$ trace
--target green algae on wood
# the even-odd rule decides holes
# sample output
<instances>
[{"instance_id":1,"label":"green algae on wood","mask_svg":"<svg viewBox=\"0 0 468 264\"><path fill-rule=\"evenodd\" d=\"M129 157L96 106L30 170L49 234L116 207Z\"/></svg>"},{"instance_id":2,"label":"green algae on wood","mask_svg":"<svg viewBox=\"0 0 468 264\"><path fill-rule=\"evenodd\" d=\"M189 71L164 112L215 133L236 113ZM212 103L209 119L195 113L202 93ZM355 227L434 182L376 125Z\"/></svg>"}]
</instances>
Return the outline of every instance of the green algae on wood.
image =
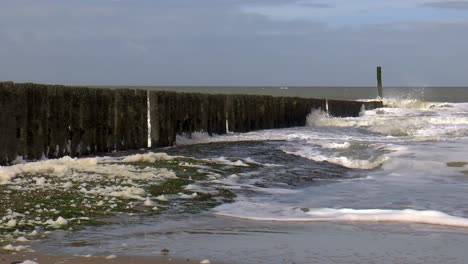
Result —
<instances>
[{"instance_id":1,"label":"green algae on wood","mask_svg":"<svg viewBox=\"0 0 468 264\"><path fill-rule=\"evenodd\" d=\"M463 167L467 165L468 165L468 162L458 161L454 161L456 162L448 162L445 164L449 167Z\"/></svg>"}]
</instances>

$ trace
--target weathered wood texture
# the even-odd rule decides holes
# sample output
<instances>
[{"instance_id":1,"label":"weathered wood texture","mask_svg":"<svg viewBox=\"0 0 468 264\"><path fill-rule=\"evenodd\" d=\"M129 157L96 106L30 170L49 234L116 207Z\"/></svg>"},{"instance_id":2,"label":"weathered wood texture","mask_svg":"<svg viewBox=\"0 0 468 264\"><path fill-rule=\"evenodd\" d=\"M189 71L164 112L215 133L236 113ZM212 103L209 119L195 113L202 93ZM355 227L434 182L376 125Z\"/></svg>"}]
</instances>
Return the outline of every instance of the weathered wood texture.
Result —
<instances>
[{"instance_id":1,"label":"weathered wood texture","mask_svg":"<svg viewBox=\"0 0 468 264\"><path fill-rule=\"evenodd\" d=\"M382 68L383 67L379 66L377 68L377 80L378 96L381 98L383 98L383 92L382 75Z\"/></svg>"},{"instance_id":2,"label":"weathered wood texture","mask_svg":"<svg viewBox=\"0 0 468 264\"><path fill-rule=\"evenodd\" d=\"M148 111L150 115L151 128L150 132L152 147L163 147L175 145L177 135L190 135L195 132L205 132L211 134L227 134L227 129L232 132L246 132L254 130L304 126L308 115L314 109L326 109L327 101L323 99L315 99L246 95L217 95L194 93L181 93L161 91L151 91L132 89L102 89L26 83L0 82L0 165L9 164L19 155L29 160L70 156L90 155L118 150L125 150L146 148L148 141ZM362 108L371 109L382 107L382 102L360 102L328 100L328 110L331 115L341 117L349 117L358 116Z\"/></svg>"},{"instance_id":3,"label":"weathered wood texture","mask_svg":"<svg viewBox=\"0 0 468 264\"><path fill-rule=\"evenodd\" d=\"M0 82L0 165L10 164L16 157L20 156L29 160L36 160L44 157L53 158L69 155L73 157L107 152L114 150L122 150L143 148L147 147L148 132L146 91L131 89L118 89L112 90L81 87L68 87L56 85L46 85L27 83Z\"/></svg>"}]
</instances>

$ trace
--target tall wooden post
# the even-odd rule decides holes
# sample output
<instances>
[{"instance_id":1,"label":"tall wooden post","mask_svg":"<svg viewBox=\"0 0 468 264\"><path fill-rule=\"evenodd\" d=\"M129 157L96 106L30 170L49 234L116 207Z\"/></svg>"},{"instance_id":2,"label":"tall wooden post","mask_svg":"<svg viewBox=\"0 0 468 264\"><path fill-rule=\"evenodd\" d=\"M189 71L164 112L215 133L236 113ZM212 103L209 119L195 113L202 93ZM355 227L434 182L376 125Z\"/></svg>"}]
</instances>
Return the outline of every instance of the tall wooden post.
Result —
<instances>
[{"instance_id":1,"label":"tall wooden post","mask_svg":"<svg viewBox=\"0 0 468 264\"><path fill-rule=\"evenodd\" d=\"M382 75L381 66L378 66L377 69L377 74L378 90L378 96L381 98L383 98L383 94L382 81Z\"/></svg>"}]
</instances>

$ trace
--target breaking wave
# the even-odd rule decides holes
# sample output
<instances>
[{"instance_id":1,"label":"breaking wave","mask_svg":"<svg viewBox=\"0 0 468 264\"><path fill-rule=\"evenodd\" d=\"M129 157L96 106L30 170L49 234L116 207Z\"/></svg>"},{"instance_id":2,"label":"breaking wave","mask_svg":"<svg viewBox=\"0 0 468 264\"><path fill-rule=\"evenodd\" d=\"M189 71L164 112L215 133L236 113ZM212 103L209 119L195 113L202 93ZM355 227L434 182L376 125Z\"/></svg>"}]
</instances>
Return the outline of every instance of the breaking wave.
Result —
<instances>
[{"instance_id":1,"label":"breaking wave","mask_svg":"<svg viewBox=\"0 0 468 264\"><path fill-rule=\"evenodd\" d=\"M432 109L434 104L419 108L382 108L364 112L360 117L339 118L330 116L325 112L319 110L311 112L307 118L306 125L311 128L320 127L350 127L364 129L370 132L389 136L400 137L437 138L447 136L466 136L468 133L468 104L461 104L436 110Z\"/></svg>"},{"instance_id":2,"label":"breaking wave","mask_svg":"<svg viewBox=\"0 0 468 264\"><path fill-rule=\"evenodd\" d=\"M292 151L283 150L285 153L302 157L311 160L319 162L327 162L343 166L348 168L357 169L368 169L366 170L374 169L381 166L388 158L384 156L379 156L368 159L354 159L349 157L341 156L327 156L311 151L304 150Z\"/></svg>"}]
</instances>

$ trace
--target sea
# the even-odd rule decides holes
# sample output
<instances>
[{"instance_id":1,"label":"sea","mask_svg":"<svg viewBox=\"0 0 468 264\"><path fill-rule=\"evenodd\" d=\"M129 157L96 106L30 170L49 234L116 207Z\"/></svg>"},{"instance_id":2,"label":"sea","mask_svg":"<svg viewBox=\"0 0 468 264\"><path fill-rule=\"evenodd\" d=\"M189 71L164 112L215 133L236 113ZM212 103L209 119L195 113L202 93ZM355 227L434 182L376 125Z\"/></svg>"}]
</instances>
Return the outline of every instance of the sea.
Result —
<instances>
[{"instance_id":1,"label":"sea","mask_svg":"<svg viewBox=\"0 0 468 264\"><path fill-rule=\"evenodd\" d=\"M359 117L338 118L321 111L311 111L306 126L210 136L203 132L178 136L176 147L152 149L152 153L165 153L171 157L188 157L194 161L212 161L214 165L192 165L209 174L208 178L193 182L186 188L195 193L209 192L216 188L223 188L235 194L233 200L192 212L170 212L153 215L119 215L116 224L85 228L79 231L57 231L35 245L37 249L58 254L103 255L115 254L136 255L159 255L161 250L178 258L207 259L215 263L468 263L468 87L425 87L393 88L384 88L384 108L362 111ZM376 99L376 88L364 87L285 87L152 87L147 89L196 92L274 95L356 100ZM118 153L113 156L99 159L97 166L106 166L110 159L124 159L136 153ZM149 151L140 151L137 155L146 155Z\"/></svg>"}]
</instances>

